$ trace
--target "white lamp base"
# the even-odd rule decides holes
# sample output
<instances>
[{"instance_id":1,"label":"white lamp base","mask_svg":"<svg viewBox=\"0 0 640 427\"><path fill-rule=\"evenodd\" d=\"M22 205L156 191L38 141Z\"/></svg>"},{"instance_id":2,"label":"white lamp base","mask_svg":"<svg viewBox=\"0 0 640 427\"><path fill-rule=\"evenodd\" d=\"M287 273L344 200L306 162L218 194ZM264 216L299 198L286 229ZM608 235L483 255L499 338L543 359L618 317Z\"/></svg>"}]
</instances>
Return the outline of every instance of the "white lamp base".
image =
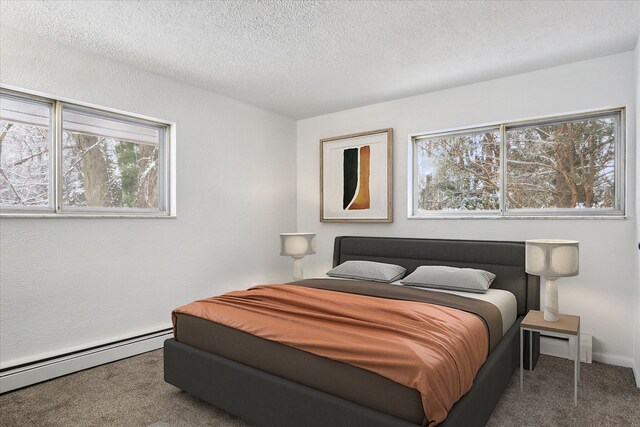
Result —
<instances>
[{"instance_id":1,"label":"white lamp base","mask_svg":"<svg viewBox=\"0 0 640 427\"><path fill-rule=\"evenodd\" d=\"M544 321L555 322L559 320L558 303L558 290L556 282L556 279L546 278L545 296Z\"/></svg>"},{"instance_id":2,"label":"white lamp base","mask_svg":"<svg viewBox=\"0 0 640 427\"><path fill-rule=\"evenodd\" d=\"M303 270L302 257L299 258L294 258L294 260L293 279L297 281L298 280L302 280L303 278Z\"/></svg>"}]
</instances>

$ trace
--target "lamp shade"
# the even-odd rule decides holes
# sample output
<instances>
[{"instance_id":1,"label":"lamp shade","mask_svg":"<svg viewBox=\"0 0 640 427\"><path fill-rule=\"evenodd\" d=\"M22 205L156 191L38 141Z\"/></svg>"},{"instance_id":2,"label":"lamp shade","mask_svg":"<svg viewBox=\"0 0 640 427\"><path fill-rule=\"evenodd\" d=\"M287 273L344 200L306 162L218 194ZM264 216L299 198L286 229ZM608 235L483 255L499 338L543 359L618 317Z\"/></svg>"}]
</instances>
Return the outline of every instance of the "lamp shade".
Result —
<instances>
[{"instance_id":1,"label":"lamp shade","mask_svg":"<svg viewBox=\"0 0 640 427\"><path fill-rule=\"evenodd\" d=\"M527 273L547 278L553 278L574 276L578 275L579 269L579 242L570 240L544 239L526 240L526 250L525 261Z\"/></svg>"},{"instance_id":2,"label":"lamp shade","mask_svg":"<svg viewBox=\"0 0 640 427\"><path fill-rule=\"evenodd\" d=\"M286 256L290 256L296 258L301 258L307 255L315 254L315 233L280 233L281 245L281 255Z\"/></svg>"}]
</instances>

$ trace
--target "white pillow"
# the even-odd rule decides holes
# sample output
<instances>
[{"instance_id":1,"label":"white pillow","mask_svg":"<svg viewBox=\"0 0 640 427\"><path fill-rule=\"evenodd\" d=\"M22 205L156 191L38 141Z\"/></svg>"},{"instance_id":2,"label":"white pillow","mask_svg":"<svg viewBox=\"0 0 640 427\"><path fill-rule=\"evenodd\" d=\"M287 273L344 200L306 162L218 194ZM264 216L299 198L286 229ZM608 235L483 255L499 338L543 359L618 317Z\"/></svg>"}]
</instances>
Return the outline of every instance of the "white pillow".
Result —
<instances>
[{"instance_id":1,"label":"white pillow","mask_svg":"<svg viewBox=\"0 0 640 427\"><path fill-rule=\"evenodd\" d=\"M403 267L398 265L367 261L346 261L326 273L328 276L333 277L365 280L389 283L400 279L407 270Z\"/></svg>"},{"instance_id":2,"label":"white pillow","mask_svg":"<svg viewBox=\"0 0 640 427\"><path fill-rule=\"evenodd\" d=\"M487 271L477 269L465 268L459 268L447 266L420 266L412 273L403 279L401 283L405 285L430 288L435 288L478 293L485 293L496 276L492 273Z\"/></svg>"}]
</instances>

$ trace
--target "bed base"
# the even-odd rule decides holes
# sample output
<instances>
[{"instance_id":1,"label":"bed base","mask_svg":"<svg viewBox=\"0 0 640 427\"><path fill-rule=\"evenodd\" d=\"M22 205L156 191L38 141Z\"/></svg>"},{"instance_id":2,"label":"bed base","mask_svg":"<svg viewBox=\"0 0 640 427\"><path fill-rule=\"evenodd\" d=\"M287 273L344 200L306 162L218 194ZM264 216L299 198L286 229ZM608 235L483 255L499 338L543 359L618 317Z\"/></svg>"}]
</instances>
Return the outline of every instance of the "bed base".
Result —
<instances>
[{"instance_id":1,"label":"bed base","mask_svg":"<svg viewBox=\"0 0 640 427\"><path fill-rule=\"evenodd\" d=\"M164 344L164 365L165 381L223 410L236 415L254 425L270 427L344 427L416 427L412 423L390 415L382 413L317 390L218 356L170 339ZM454 406L441 426L446 427L463 427L485 426L509 381L519 364L519 328L521 316L507 333L478 372L471 390Z\"/></svg>"}]
</instances>

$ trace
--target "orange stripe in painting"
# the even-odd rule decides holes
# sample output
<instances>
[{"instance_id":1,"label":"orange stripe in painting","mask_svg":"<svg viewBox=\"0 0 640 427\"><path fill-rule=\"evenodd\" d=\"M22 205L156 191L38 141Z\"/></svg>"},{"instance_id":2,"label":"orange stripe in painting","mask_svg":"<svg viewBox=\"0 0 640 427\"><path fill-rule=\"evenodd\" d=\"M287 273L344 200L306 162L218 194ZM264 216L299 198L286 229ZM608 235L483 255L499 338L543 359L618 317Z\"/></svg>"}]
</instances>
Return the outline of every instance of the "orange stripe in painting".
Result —
<instances>
[{"instance_id":1,"label":"orange stripe in painting","mask_svg":"<svg viewBox=\"0 0 640 427\"><path fill-rule=\"evenodd\" d=\"M348 209L353 210L370 209L370 191L369 187L370 171L370 145L360 147L360 150L359 191L353 202Z\"/></svg>"}]
</instances>

